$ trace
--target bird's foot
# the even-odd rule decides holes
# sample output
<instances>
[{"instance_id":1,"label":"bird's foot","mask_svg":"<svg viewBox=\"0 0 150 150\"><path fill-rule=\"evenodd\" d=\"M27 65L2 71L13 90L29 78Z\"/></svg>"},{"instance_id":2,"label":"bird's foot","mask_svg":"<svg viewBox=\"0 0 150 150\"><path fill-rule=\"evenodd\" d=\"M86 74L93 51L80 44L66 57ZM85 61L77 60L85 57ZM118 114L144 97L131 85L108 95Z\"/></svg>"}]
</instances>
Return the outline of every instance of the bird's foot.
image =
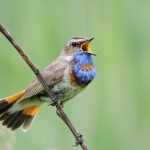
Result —
<instances>
[{"instance_id":1,"label":"bird's foot","mask_svg":"<svg viewBox=\"0 0 150 150\"><path fill-rule=\"evenodd\" d=\"M57 100L57 96L54 96L54 97L50 103L49 105L54 106L56 106L58 102Z\"/></svg>"},{"instance_id":2,"label":"bird's foot","mask_svg":"<svg viewBox=\"0 0 150 150\"><path fill-rule=\"evenodd\" d=\"M83 143L84 142L83 137L83 135L79 133L78 134L78 141L77 139L74 146L78 146L78 145Z\"/></svg>"}]
</instances>

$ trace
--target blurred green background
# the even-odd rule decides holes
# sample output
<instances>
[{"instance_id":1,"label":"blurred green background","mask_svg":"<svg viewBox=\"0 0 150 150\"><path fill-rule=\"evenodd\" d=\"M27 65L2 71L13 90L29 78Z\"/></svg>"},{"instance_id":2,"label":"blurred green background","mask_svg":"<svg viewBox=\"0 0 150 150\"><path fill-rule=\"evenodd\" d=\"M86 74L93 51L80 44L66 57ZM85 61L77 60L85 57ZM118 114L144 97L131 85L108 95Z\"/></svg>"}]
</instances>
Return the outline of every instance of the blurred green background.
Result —
<instances>
[{"instance_id":1,"label":"blurred green background","mask_svg":"<svg viewBox=\"0 0 150 150\"><path fill-rule=\"evenodd\" d=\"M150 150L150 56L150 0L107 0L75 0L77 1L69 0L58 1L56 0L47 0L43 1L37 0L27 0L23 1L15 0L0 0L0 21L8 28L10 32L34 63L41 71L51 62L57 58L65 43L69 38L78 35L83 35L89 37L95 36L96 37L91 46L97 57L93 57L97 72L97 78L89 85L87 89L65 105L65 110L75 126L84 136L86 142L90 150ZM0 149L3 150L58 150L69 150L73 149L80 150L80 147L73 148L74 138L68 129L57 116L55 112L55 108L50 106L44 105L41 109L28 133L24 133L20 130L12 132L0 126ZM33 73L19 55L4 37L0 34L0 97L2 98L13 94L23 90L34 77Z\"/></svg>"}]
</instances>

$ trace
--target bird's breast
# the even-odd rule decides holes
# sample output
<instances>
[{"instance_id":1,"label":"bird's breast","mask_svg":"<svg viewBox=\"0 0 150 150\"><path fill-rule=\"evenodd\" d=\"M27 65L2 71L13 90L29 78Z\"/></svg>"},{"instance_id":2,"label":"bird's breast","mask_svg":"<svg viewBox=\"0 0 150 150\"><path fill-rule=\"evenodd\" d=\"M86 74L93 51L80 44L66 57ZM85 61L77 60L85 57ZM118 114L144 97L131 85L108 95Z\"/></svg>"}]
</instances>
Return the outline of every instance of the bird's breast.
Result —
<instances>
[{"instance_id":1,"label":"bird's breast","mask_svg":"<svg viewBox=\"0 0 150 150\"><path fill-rule=\"evenodd\" d=\"M71 79L73 79L71 75L72 70L70 66L65 70L64 75L62 79L59 83L55 84L53 88L51 89L52 91L57 97L59 101L66 101L72 98L84 89L82 88L78 87L80 86L75 86L74 83L73 85Z\"/></svg>"},{"instance_id":2,"label":"bird's breast","mask_svg":"<svg viewBox=\"0 0 150 150\"><path fill-rule=\"evenodd\" d=\"M92 70L94 66L92 65L94 64L90 64L88 65L80 65L79 68L84 71L87 71ZM88 73L89 72L87 72L87 73Z\"/></svg>"},{"instance_id":3,"label":"bird's breast","mask_svg":"<svg viewBox=\"0 0 150 150\"><path fill-rule=\"evenodd\" d=\"M83 87L83 86L87 86L94 78L96 74L96 69L93 64L93 60L92 59L91 54L86 53L80 50L78 50L73 54L74 60L72 64L72 72L71 77L73 83L77 85Z\"/></svg>"},{"instance_id":4,"label":"bird's breast","mask_svg":"<svg viewBox=\"0 0 150 150\"><path fill-rule=\"evenodd\" d=\"M72 84L75 85L82 87L85 87L86 86L94 79L96 71L95 72L95 67L91 64L89 65L84 65L78 66L78 69L74 68L74 69L70 75Z\"/></svg>"},{"instance_id":5,"label":"bird's breast","mask_svg":"<svg viewBox=\"0 0 150 150\"><path fill-rule=\"evenodd\" d=\"M75 85L75 84L82 87L87 86L94 78L96 74L96 70L93 64L93 63L92 59L90 55L84 54L86 55L78 56L77 56L72 66L72 73L70 74L72 83Z\"/></svg>"}]
</instances>

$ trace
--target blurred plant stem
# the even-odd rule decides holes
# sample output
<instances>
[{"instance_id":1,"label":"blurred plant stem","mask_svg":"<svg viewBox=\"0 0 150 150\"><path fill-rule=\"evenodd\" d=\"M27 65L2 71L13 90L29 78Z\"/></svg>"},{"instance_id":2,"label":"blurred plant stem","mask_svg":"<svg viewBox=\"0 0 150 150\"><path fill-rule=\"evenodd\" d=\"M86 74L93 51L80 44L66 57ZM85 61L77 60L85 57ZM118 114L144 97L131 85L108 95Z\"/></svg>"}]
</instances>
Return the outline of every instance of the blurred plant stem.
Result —
<instances>
[{"instance_id":1,"label":"blurred plant stem","mask_svg":"<svg viewBox=\"0 0 150 150\"><path fill-rule=\"evenodd\" d=\"M14 136L13 132L5 131L7 130L3 129L5 127L0 127L0 150L13 150L13 145L15 141L15 134Z\"/></svg>"}]
</instances>

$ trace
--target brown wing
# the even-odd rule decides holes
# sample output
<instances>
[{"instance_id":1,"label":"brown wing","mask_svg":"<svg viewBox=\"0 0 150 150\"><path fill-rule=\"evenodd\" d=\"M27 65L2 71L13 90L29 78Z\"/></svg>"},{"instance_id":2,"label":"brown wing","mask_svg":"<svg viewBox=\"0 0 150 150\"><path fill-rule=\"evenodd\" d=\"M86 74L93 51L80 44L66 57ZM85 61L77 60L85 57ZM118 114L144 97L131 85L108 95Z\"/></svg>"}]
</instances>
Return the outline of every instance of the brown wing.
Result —
<instances>
[{"instance_id":1,"label":"brown wing","mask_svg":"<svg viewBox=\"0 0 150 150\"><path fill-rule=\"evenodd\" d=\"M63 59L59 58L58 59L48 66L42 74L42 76L44 80L47 84L50 87L59 82L60 82L64 74L64 72L69 65L67 61ZM26 94L20 98L19 102L23 100L24 99L29 98L35 95L36 95L44 90L43 86L41 84L38 80L36 77L29 85L26 89Z\"/></svg>"}]
</instances>

